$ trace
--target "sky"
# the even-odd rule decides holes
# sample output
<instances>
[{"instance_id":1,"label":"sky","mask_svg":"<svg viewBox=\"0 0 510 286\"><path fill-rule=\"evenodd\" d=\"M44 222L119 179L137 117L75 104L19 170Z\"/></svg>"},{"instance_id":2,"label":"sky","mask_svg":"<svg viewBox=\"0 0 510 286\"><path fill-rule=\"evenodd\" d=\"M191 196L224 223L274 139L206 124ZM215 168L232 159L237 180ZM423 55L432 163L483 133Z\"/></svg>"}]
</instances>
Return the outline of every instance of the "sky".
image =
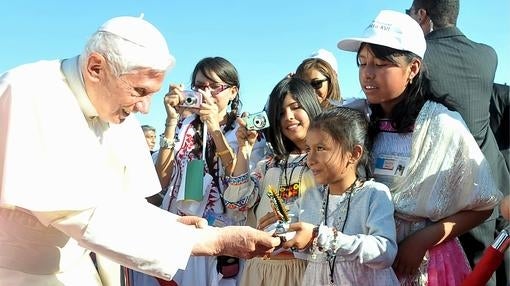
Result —
<instances>
[{"instance_id":1,"label":"sky","mask_svg":"<svg viewBox=\"0 0 510 286\"><path fill-rule=\"evenodd\" d=\"M181 83L189 88L191 74L196 63L204 57L221 56L233 63L240 75L240 97L243 104L243 111L256 112L261 110L269 94L278 81L290 72L294 71L301 61L320 48L327 49L334 54L338 62L341 93L344 98L364 96L359 85L355 53L338 50L336 45L340 39L359 35L381 9L403 11L411 6L412 0L291 0L229 0L204 1L198 0L97 0L75 1L47 0L18 0L3 2L0 20L0 34L2 38L0 49L0 73L18 65L35 61L73 57L81 52L88 38L99 26L110 18L118 16L138 16L143 13L145 19L153 23L167 39L171 53L177 58L176 66L166 74L164 87L153 97L150 114L138 115L141 124L153 125L159 133L163 131L166 115L163 104L163 98L170 83ZM490 45L496 50L499 62L495 82L510 83L510 0L479 1L475 0L462 0L460 4L460 13L457 25L466 36L475 41Z\"/></svg>"}]
</instances>

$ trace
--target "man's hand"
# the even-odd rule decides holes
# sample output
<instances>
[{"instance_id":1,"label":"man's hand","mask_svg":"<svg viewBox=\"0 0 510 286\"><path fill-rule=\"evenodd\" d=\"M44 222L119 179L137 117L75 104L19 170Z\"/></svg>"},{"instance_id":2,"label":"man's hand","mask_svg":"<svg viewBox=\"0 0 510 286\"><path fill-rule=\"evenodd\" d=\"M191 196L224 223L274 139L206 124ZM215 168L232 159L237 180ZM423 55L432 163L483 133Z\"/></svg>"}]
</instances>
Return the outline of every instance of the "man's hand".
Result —
<instances>
[{"instance_id":1,"label":"man's hand","mask_svg":"<svg viewBox=\"0 0 510 286\"><path fill-rule=\"evenodd\" d=\"M178 217L177 221L184 224L189 225L193 225L197 228L204 228L208 226L208 223L206 219L200 217L194 216L183 216L179 218Z\"/></svg>"},{"instance_id":2,"label":"man's hand","mask_svg":"<svg viewBox=\"0 0 510 286\"><path fill-rule=\"evenodd\" d=\"M197 243L193 249L192 254L197 256L204 255L211 255L215 256L222 255L238 257L247 259L259 256L264 256L270 254L280 243L280 238L271 236L271 234L246 226L228 226L219 228L213 227L204 229L204 236L202 240Z\"/></svg>"}]
</instances>

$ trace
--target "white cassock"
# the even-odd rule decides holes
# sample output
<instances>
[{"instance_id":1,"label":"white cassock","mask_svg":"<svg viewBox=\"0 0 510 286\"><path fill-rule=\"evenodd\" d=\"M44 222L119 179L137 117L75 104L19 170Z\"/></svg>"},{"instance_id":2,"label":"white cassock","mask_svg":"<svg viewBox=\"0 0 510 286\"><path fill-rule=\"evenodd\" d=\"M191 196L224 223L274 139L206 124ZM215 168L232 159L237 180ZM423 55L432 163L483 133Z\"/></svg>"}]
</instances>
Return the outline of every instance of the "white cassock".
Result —
<instances>
[{"instance_id":1,"label":"white cassock","mask_svg":"<svg viewBox=\"0 0 510 286\"><path fill-rule=\"evenodd\" d=\"M169 279L180 269L185 268L193 245L198 239L192 227L176 222L177 216L149 204L143 198L159 192L161 188L138 121L133 114L120 124L111 125L94 118L97 114L85 92L77 57L61 61L43 61L18 67L0 76L0 285L102 285L88 254L91 250L118 263L154 276ZM170 244L168 237L176 238Z\"/></svg>"}]
</instances>

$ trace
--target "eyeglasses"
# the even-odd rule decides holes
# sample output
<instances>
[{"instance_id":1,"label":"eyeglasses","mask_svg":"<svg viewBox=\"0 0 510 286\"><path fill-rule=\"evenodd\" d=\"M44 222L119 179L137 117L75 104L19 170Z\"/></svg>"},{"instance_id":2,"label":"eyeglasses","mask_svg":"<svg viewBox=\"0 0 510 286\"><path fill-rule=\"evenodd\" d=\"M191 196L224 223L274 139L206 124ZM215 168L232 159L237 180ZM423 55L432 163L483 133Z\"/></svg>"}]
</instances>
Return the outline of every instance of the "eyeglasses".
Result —
<instances>
[{"instance_id":1,"label":"eyeglasses","mask_svg":"<svg viewBox=\"0 0 510 286\"><path fill-rule=\"evenodd\" d=\"M231 87L231 86L227 84L214 83L210 85L194 85L192 88L194 91L205 90L208 88L210 89L211 95L216 95Z\"/></svg>"},{"instance_id":2,"label":"eyeglasses","mask_svg":"<svg viewBox=\"0 0 510 286\"><path fill-rule=\"evenodd\" d=\"M329 78L323 78L325 79L316 80L312 80L310 83L311 86L316 90L320 89L321 87L322 89L323 82L328 81L329 83Z\"/></svg>"}]
</instances>

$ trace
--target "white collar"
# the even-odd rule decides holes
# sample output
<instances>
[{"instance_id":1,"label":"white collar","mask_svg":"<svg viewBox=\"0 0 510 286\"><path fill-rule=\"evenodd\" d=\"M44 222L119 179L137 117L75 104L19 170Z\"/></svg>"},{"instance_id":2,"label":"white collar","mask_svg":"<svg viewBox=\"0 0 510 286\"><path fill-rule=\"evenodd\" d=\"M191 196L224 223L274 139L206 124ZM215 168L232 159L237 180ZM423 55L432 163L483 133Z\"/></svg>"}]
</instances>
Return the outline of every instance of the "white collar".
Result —
<instances>
[{"instance_id":1,"label":"white collar","mask_svg":"<svg viewBox=\"0 0 510 286\"><path fill-rule=\"evenodd\" d=\"M63 60L61 64L61 69L66 78L70 88L75 96L84 115L89 119L98 116L98 112L97 111L90 100L86 92L84 83L83 78L79 64L79 56Z\"/></svg>"}]
</instances>

